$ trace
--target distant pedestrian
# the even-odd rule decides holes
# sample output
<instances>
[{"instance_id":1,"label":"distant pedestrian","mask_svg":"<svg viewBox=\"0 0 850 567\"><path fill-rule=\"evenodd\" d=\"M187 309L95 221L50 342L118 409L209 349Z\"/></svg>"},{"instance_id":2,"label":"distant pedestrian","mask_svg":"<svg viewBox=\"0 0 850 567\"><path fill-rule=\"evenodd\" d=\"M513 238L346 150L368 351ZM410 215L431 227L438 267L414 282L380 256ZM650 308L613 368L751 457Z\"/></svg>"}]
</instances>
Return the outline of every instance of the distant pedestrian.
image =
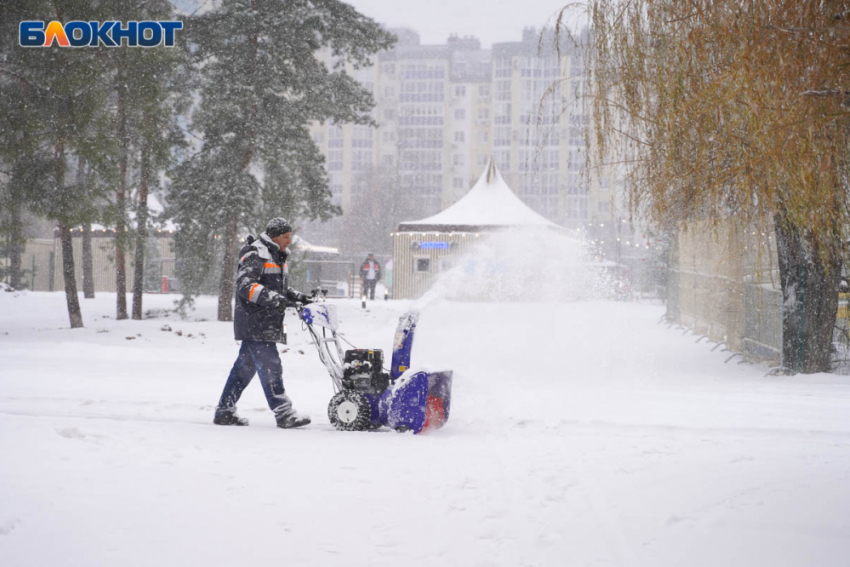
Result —
<instances>
[{"instance_id":1,"label":"distant pedestrian","mask_svg":"<svg viewBox=\"0 0 850 567\"><path fill-rule=\"evenodd\" d=\"M240 250L236 286L236 304L234 320L235 339L242 341L241 349L229 375L215 412L214 423L220 425L248 425L248 420L236 415L236 404L255 374L259 375L269 406L273 411L278 427L285 428L299 427L310 423L310 417L297 414L285 392L282 376L282 366L276 343L283 341L283 320L286 307L295 302L303 304L312 303L310 297L286 286L283 270L289 254L287 248L292 238L292 227L285 219L278 217L269 222L264 233L257 238L249 235L246 245Z\"/></svg>"},{"instance_id":2,"label":"distant pedestrian","mask_svg":"<svg viewBox=\"0 0 850 567\"><path fill-rule=\"evenodd\" d=\"M361 266L360 271L360 275L362 282L363 293L364 297L369 293L369 299L374 301L375 289L376 283L381 279L381 267L379 262L375 259L374 254L370 253L367 258Z\"/></svg>"}]
</instances>

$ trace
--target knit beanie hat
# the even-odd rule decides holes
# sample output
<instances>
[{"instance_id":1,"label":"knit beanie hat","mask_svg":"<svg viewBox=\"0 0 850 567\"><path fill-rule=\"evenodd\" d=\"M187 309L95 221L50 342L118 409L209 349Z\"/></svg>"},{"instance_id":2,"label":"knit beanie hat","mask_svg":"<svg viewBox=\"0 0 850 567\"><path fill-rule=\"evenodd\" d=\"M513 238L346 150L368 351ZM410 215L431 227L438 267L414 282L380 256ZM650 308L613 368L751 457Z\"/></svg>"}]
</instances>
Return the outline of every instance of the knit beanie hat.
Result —
<instances>
[{"instance_id":1,"label":"knit beanie hat","mask_svg":"<svg viewBox=\"0 0 850 567\"><path fill-rule=\"evenodd\" d=\"M288 232L292 232L292 226L287 220L281 217L276 217L268 222L265 232L271 238L279 236Z\"/></svg>"}]
</instances>

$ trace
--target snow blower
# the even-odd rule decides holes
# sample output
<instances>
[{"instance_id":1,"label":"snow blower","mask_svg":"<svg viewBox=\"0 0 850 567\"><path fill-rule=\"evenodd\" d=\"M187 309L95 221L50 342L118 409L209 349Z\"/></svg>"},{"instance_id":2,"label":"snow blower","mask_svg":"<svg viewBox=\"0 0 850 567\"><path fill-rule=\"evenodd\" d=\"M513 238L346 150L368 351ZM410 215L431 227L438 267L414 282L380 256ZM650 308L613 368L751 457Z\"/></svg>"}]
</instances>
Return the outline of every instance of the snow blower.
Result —
<instances>
[{"instance_id":1,"label":"snow blower","mask_svg":"<svg viewBox=\"0 0 850 567\"><path fill-rule=\"evenodd\" d=\"M379 349L342 349L336 306L327 304L314 304L295 307L332 379L335 394L328 405L328 418L336 429L346 431L363 431L386 426L399 432L412 431L416 434L442 427L448 419L450 410L452 371L431 372L421 368L410 368L412 344L419 313L415 310L408 311L399 320L394 339L391 366L387 373L383 366L383 352Z\"/></svg>"}]
</instances>

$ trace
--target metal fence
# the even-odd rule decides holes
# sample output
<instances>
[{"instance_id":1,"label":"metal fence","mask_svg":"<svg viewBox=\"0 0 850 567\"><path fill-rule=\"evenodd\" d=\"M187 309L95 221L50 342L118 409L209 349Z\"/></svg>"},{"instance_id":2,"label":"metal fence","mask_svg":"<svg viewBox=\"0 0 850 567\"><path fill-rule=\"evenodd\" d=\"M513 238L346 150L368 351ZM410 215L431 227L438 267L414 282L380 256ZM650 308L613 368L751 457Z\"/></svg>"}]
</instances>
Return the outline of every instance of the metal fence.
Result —
<instances>
[{"instance_id":1,"label":"metal fence","mask_svg":"<svg viewBox=\"0 0 850 567\"><path fill-rule=\"evenodd\" d=\"M728 349L745 354L749 359L778 364L781 357L782 333L782 292L772 284L741 281L724 275L700 273L686 270L672 269L668 280L667 299L667 319L677 322L726 345Z\"/></svg>"},{"instance_id":2,"label":"metal fence","mask_svg":"<svg viewBox=\"0 0 850 567\"><path fill-rule=\"evenodd\" d=\"M834 350L832 371L838 374L846 375L850 375L850 293L840 293L834 334L833 339Z\"/></svg>"},{"instance_id":3,"label":"metal fence","mask_svg":"<svg viewBox=\"0 0 850 567\"><path fill-rule=\"evenodd\" d=\"M159 291L162 278L173 278L175 274L175 255L173 233L157 232L150 235L147 244L145 263L146 274L145 291ZM92 232L92 273L95 292L116 292L115 242L113 233L105 230L97 230ZM64 290L61 243L57 230L55 235L53 260L55 264L53 274L51 290ZM71 232L77 287L82 291L82 252L83 248L82 229ZM125 255L126 260L125 269L127 286L131 289L134 275L133 250L133 240L128 243Z\"/></svg>"},{"instance_id":4,"label":"metal fence","mask_svg":"<svg viewBox=\"0 0 850 567\"><path fill-rule=\"evenodd\" d=\"M742 346L745 354L754 359L772 361L777 363L781 360L782 338L782 292L769 283L744 283L744 321L742 341Z\"/></svg>"},{"instance_id":5,"label":"metal fence","mask_svg":"<svg viewBox=\"0 0 850 567\"><path fill-rule=\"evenodd\" d=\"M733 221L716 223L698 221L682 227L674 240L670 274L667 284L667 319L724 344L727 349L741 354L750 360L762 361L774 366L781 365L783 334L783 297L780 285L778 253L771 223L742 227ZM841 292L833 337L832 372L850 375L850 294Z\"/></svg>"}]
</instances>

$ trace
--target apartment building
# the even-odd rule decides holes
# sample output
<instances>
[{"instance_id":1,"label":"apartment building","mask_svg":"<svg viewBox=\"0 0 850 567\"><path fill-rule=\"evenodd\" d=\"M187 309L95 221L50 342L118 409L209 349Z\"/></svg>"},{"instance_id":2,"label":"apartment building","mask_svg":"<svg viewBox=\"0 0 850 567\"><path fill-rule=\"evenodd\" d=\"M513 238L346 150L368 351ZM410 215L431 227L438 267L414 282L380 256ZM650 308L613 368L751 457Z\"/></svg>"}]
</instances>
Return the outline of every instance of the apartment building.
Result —
<instances>
[{"instance_id":1,"label":"apartment building","mask_svg":"<svg viewBox=\"0 0 850 567\"><path fill-rule=\"evenodd\" d=\"M373 67L348 71L375 95L376 106L372 114L379 128L350 125L315 124L311 134L326 156L333 200L348 212L353 202L372 190L370 171L391 172L397 180L399 194L413 204L419 218L433 214L451 205L468 191L492 155L509 185L530 208L562 226L575 227L611 220L612 185L605 176L585 173L585 130L589 122L580 100L584 79L581 52L563 37L557 50L553 35L526 28L519 41L494 44L492 50L483 49L476 38L451 36L444 45L423 45L414 30L392 29L400 40L392 51L380 53ZM326 223L309 223L303 230L312 241L334 244L340 237L341 220Z\"/></svg>"}]
</instances>

